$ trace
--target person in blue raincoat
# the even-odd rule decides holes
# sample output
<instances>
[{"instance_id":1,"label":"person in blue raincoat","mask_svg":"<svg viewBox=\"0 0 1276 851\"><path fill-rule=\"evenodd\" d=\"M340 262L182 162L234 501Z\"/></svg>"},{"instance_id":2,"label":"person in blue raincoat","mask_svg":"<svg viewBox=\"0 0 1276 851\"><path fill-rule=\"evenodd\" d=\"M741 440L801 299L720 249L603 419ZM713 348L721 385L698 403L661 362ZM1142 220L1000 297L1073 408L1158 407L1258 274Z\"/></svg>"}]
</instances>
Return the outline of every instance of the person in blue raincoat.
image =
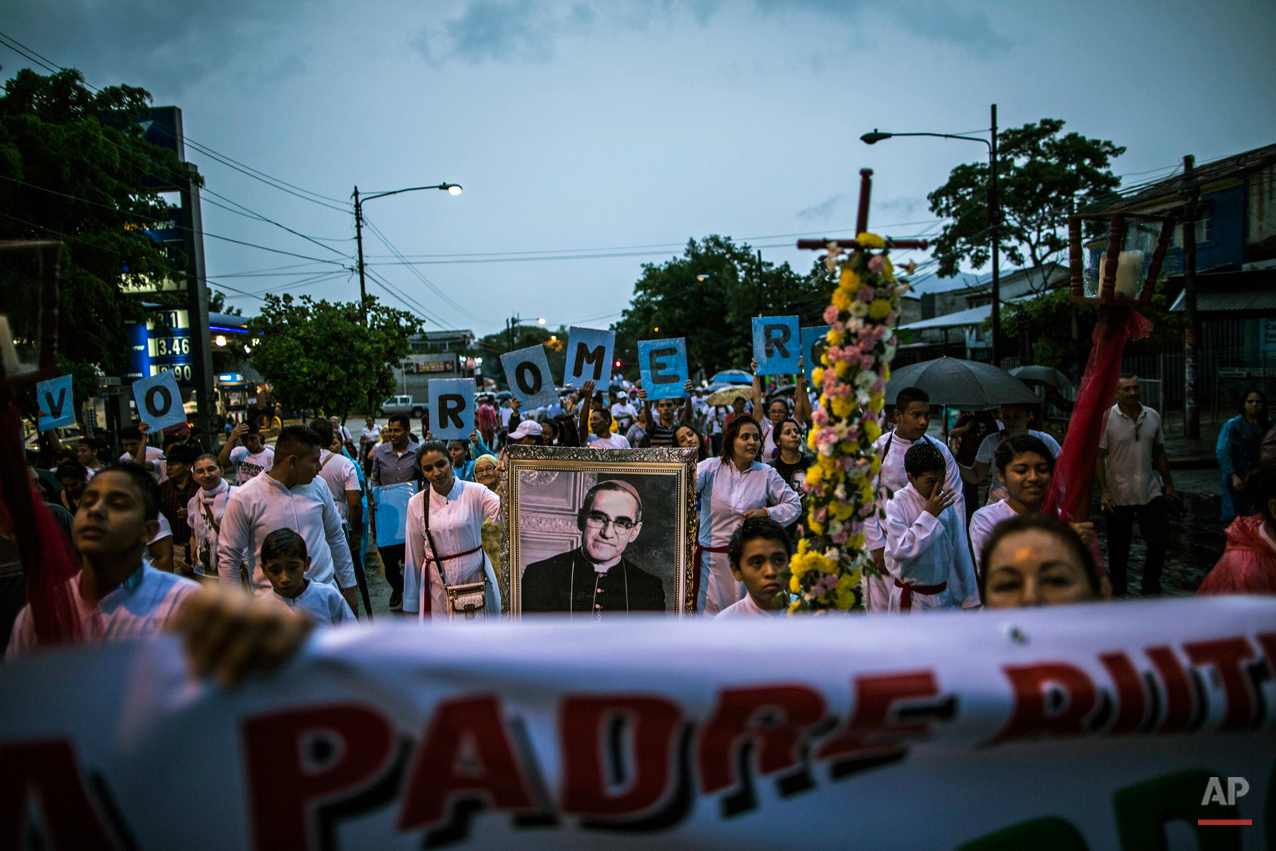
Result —
<instances>
[{"instance_id":1,"label":"person in blue raincoat","mask_svg":"<svg viewBox=\"0 0 1276 851\"><path fill-rule=\"evenodd\" d=\"M1225 423L1220 432L1216 446L1216 455L1222 474L1221 500L1222 504L1221 520L1229 524L1236 516L1249 516L1259 513L1258 507L1245 497L1243 489L1245 480L1257 468L1260 458L1260 446L1263 436L1271 426L1267 402L1263 391L1251 389L1242 394L1239 414Z\"/></svg>"}]
</instances>

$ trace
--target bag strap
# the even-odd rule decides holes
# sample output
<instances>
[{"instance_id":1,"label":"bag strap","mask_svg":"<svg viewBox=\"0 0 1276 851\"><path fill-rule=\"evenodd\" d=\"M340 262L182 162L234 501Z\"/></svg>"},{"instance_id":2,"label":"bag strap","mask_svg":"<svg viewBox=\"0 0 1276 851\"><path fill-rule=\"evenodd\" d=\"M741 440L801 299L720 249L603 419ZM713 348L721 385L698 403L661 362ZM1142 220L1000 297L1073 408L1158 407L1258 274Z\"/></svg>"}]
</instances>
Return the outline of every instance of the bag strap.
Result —
<instances>
[{"instance_id":1,"label":"bag strap","mask_svg":"<svg viewBox=\"0 0 1276 851\"><path fill-rule=\"evenodd\" d=\"M423 500L423 520L425 537L445 591L448 589L448 584L430 530L429 509L429 504L432 490L432 486L427 485ZM429 581L422 573L423 584Z\"/></svg>"}]
</instances>

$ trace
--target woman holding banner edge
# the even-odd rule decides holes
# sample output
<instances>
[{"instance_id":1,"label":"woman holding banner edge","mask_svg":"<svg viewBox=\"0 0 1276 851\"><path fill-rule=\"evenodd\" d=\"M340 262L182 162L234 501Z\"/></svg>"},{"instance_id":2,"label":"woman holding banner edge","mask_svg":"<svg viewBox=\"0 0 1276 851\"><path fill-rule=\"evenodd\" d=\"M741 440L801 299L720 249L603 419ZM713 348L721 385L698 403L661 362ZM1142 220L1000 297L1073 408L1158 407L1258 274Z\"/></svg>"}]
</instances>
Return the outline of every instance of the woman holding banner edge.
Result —
<instances>
[{"instance_id":1,"label":"woman holding banner edge","mask_svg":"<svg viewBox=\"0 0 1276 851\"><path fill-rule=\"evenodd\" d=\"M740 584L732 574L729 561L729 541L736 530L747 517L768 517L784 526L794 522L801 514L801 502L797 493L787 486L776 468L760 463L757 458L762 440L758 422L746 413L732 417L725 430L721 457L710 458L698 464L696 489L699 496L699 529L694 561L693 580L697 611L712 617L741 598Z\"/></svg>"}]
</instances>

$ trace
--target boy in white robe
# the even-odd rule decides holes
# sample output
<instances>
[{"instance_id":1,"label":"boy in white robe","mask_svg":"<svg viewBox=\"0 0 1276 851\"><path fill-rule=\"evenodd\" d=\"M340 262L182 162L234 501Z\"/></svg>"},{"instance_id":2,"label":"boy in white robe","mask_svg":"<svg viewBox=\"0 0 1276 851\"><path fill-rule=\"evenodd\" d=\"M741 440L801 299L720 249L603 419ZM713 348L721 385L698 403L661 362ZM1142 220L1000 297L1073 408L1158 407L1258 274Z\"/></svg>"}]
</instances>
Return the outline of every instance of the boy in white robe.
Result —
<instances>
[{"instance_id":1,"label":"boy in white robe","mask_svg":"<svg viewBox=\"0 0 1276 851\"><path fill-rule=\"evenodd\" d=\"M261 570L271 584L273 599L291 609L304 611L321 627L356 621L354 613L342 596L331 584L308 580L305 576L311 565L304 538L291 529L283 528L269 533L262 542L260 560Z\"/></svg>"},{"instance_id":2,"label":"boy in white robe","mask_svg":"<svg viewBox=\"0 0 1276 851\"><path fill-rule=\"evenodd\" d=\"M941 608L971 607L979 605L977 582L967 540L963 518L954 504L962 492L942 486L946 470L946 459L935 447L926 443L917 443L905 455L905 467L909 484L894 495L886 509L886 565L892 579L890 594L890 612L903 612Z\"/></svg>"},{"instance_id":3,"label":"boy in white robe","mask_svg":"<svg viewBox=\"0 0 1276 851\"><path fill-rule=\"evenodd\" d=\"M718 613L714 620L744 617L777 617L783 615L788 605L782 575L788 567L793 550L793 543L784 526L768 518L746 518L734 533L730 542L728 556L734 578L743 584L747 593L739 600Z\"/></svg>"}]
</instances>

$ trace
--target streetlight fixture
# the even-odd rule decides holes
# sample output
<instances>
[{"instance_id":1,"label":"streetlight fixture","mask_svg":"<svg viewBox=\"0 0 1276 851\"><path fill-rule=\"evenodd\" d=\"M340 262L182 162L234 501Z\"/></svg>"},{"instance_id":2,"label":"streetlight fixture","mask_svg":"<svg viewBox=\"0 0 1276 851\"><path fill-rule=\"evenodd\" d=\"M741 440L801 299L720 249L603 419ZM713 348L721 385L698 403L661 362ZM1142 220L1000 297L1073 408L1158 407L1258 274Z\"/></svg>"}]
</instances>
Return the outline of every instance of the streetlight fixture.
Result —
<instances>
[{"instance_id":1,"label":"streetlight fixture","mask_svg":"<svg viewBox=\"0 0 1276 851\"><path fill-rule=\"evenodd\" d=\"M356 236L358 255L358 271L360 279L361 299L361 310L365 326L367 325L365 267L362 244L362 204L368 200L415 191L433 189L447 192L453 196L461 194L462 188L459 184L447 183L442 183L437 185L412 187L369 195L361 197L357 186L354 187L353 196L356 221Z\"/></svg>"},{"instance_id":2,"label":"streetlight fixture","mask_svg":"<svg viewBox=\"0 0 1276 851\"><path fill-rule=\"evenodd\" d=\"M1000 366L1000 342L1001 338L998 227L1000 216L1000 209L997 184L997 108L995 103L991 107L990 140L974 136L937 133L898 133L882 132L876 129L861 136L861 141L869 145L894 137L921 136L966 140L980 142L988 146L990 159L990 172L988 188L988 211L992 261L991 360L994 365Z\"/></svg>"},{"instance_id":3,"label":"streetlight fixture","mask_svg":"<svg viewBox=\"0 0 1276 851\"><path fill-rule=\"evenodd\" d=\"M542 317L537 320L538 325L543 326L547 325L547 320Z\"/></svg>"}]
</instances>

